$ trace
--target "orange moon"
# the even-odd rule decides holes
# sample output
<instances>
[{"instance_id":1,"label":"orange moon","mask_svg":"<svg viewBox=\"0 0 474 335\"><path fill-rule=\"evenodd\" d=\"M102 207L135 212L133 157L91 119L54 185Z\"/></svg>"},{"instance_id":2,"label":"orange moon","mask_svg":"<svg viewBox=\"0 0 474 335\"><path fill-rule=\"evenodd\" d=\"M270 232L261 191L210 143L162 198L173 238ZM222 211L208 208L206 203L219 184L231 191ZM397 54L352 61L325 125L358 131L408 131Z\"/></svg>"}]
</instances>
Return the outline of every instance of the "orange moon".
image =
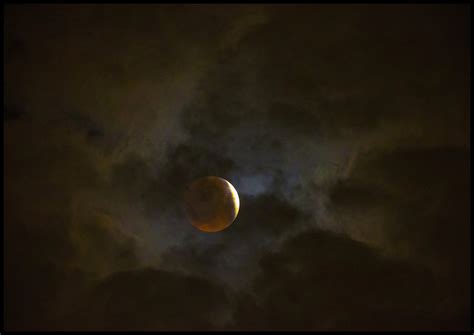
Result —
<instances>
[{"instance_id":1,"label":"orange moon","mask_svg":"<svg viewBox=\"0 0 474 335\"><path fill-rule=\"evenodd\" d=\"M184 195L184 203L187 216L193 226L204 232L218 232L223 230L230 226L234 221L239 211L240 203L238 193L231 183L221 177L209 176L194 180L186 189Z\"/></svg>"}]
</instances>

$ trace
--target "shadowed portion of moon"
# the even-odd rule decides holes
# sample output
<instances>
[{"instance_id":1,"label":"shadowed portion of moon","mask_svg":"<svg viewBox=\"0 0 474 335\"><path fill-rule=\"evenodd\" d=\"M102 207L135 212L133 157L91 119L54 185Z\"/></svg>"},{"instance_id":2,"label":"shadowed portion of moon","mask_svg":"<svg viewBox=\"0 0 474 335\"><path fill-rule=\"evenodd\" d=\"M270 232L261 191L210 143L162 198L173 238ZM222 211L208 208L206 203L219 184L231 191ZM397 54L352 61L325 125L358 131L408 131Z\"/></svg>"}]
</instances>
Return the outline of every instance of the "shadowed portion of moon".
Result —
<instances>
[{"instance_id":1,"label":"shadowed portion of moon","mask_svg":"<svg viewBox=\"0 0 474 335\"><path fill-rule=\"evenodd\" d=\"M217 232L227 228L233 223L238 213L240 204L238 195L235 189L229 182L222 178L213 176L208 176L196 180L189 185L186 190L184 196L184 203L187 215L192 225L198 229L205 232Z\"/></svg>"}]
</instances>

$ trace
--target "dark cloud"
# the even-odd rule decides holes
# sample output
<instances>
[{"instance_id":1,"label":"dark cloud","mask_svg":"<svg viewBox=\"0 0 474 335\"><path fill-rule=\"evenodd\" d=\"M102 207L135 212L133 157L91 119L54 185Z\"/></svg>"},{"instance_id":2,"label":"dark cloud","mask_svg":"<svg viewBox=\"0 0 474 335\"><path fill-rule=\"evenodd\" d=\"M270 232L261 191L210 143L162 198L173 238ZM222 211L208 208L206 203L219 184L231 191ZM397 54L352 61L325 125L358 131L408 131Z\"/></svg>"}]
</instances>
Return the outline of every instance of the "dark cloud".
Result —
<instances>
[{"instance_id":1,"label":"dark cloud","mask_svg":"<svg viewBox=\"0 0 474 335\"><path fill-rule=\"evenodd\" d=\"M20 330L49 328L54 322L57 298L68 275L75 273L64 268L65 264L69 264L74 258L75 252L74 248L69 241L67 227L64 220L59 224L60 217L53 218L57 223L52 223L51 217L37 216L35 221L37 225L33 225L23 222L8 209L4 218L10 223L5 226L5 262L4 266L5 272L5 322L6 328Z\"/></svg>"},{"instance_id":2,"label":"dark cloud","mask_svg":"<svg viewBox=\"0 0 474 335\"><path fill-rule=\"evenodd\" d=\"M9 106L4 108L4 113L3 111L4 117L4 122L12 121L20 119L25 116L26 112L23 110L15 106Z\"/></svg>"},{"instance_id":3,"label":"dark cloud","mask_svg":"<svg viewBox=\"0 0 474 335\"><path fill-rule=\"evenodd\" d=\"M231 329L254 330L368 330L464 329L467 327L466 310L461 310L454 316L445 313L441 305L443 293L439 289L435 276L425 268L384 258L365 245L334 234L315 231L311 232L307 231L290 240L277 252L268 255L261 259L262 272L254 283L252 294L240 302L234 325Z\"/></svg>"},{"instance_id":4,"label":"dark cloud","mask_svg":"<svg viewBox=\"0 0 474 335\"><path fill-rule=\"evenodd\" d=\"M82 299L82 304L64 317L64 327L68 329L97 330L204 330L213 328L219 325L220 319L225 320L225 310L229 301L228 293L221 287L203 279L175 274L151 269L143 269L129 272L119 272L97 283Z\"/></svg>"},{"instance_id":5,"label":"dark cloud","mask_svg":"<svg viewBox=\"0 0 474 335\"><path fill-rule=\"evenodd\" d=\"M390 152L368 154L355 164L352 177L335 185L331 192L331 211L335 212L346 232L354 239L376 246L389 254L429 267L438 277L440 295L444 304L450 307L444 312L446 317L452 313L459 313L452 317L462 319L468 310L470 286L469 281L469 198L469 154L466 148L448 147L438 147L421 149L401 149Z\"/></svg>"},{"instance_id":6,"label":"dark cloud","mask_svg":"<svg viewBox=\"0 0 474 335\"><path fill-rule=\"evenodd\" d=\"M427 148L398 149L391 152L370 153L360 158L353 168L351 177L335 185L332 190L332 203L335 211L341 215L345 212L353 217L368 217L367 212L373 212L382 222L388 238L393 240L393 245L400 245L402 241L408 241L415 248L420 248L420 252L430 252L433 259L442 259L445 252L459 248L467 249L468 241L461 238L468 232L469 174L469 153L466 147L435 147ZM380 225L375 220L372 224ZM363 235L370 239L370 234ZM457 245L451 245L451 241ZM444 245L446 249L440 247Z\"/></svg>"}]
</instances>

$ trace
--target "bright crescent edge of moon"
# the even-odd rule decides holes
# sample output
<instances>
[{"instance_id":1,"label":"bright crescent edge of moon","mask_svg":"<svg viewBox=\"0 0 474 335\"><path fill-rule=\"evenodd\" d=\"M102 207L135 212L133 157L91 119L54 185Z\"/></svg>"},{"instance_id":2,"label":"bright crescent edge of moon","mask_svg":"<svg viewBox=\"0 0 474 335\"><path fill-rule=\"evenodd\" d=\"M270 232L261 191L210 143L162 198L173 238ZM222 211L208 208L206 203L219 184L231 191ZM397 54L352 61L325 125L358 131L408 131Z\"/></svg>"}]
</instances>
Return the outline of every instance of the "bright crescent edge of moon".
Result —
<instances>
[{"instance_id":1,"label":"bright crescent edge of moon","mask_svg":"<svg viewBox=\"0 0 474 335\"><path fill-rule=\"evenodd\" d=\"M235 214L234 219L234 221L237 216L240 208L240 200L237 192L233 185L231 183L224 179L228 185L229 188L232 194L232 195L234 206Z\"/></svg>"}]
</instances>

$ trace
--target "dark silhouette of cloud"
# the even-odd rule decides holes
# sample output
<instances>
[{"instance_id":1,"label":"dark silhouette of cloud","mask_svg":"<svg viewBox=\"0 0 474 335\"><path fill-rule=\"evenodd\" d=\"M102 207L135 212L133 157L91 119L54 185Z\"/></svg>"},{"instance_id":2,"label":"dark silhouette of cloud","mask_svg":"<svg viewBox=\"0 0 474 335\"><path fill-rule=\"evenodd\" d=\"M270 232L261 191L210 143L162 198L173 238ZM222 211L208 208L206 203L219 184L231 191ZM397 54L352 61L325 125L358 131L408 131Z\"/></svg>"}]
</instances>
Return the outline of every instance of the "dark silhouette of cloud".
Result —
<instances>
[{"instance_id":1,"label":"dark silhouette of cloud","mask_svg":"<svg viewBox=\"0 0 474 335\"><path fill-rule=\"evenodd\" d=\"M189 276L185 276L151 269L144 269L136 271L118 272L96 284L83 299L83 303L69 315L64 316L67 325L70 317L73 322L78 322L73 329L92 330L205 330L215 327L219 322L219 318L225 318L224 312L229 302L228 293L221 287L206 280Z\"/></svg>"},{"instance_id":2,"label":"dark silhouette of cloud","mask_svg":"<svg viewBox=\"0 0 474 335\"><path fill-rule=\"evenodd\" d=\"M252 295L240 301L234 325L229 329L252 330L417 330L465 329L468 325L464 309L453 316L446 314L440 304L443 294L433 273L423 267L384 258L365 245L334 234L315 231L306 231L285 243L281 250L265 256L261 259L262 271L254 283Z\"/></svg>"}]
</instances>

